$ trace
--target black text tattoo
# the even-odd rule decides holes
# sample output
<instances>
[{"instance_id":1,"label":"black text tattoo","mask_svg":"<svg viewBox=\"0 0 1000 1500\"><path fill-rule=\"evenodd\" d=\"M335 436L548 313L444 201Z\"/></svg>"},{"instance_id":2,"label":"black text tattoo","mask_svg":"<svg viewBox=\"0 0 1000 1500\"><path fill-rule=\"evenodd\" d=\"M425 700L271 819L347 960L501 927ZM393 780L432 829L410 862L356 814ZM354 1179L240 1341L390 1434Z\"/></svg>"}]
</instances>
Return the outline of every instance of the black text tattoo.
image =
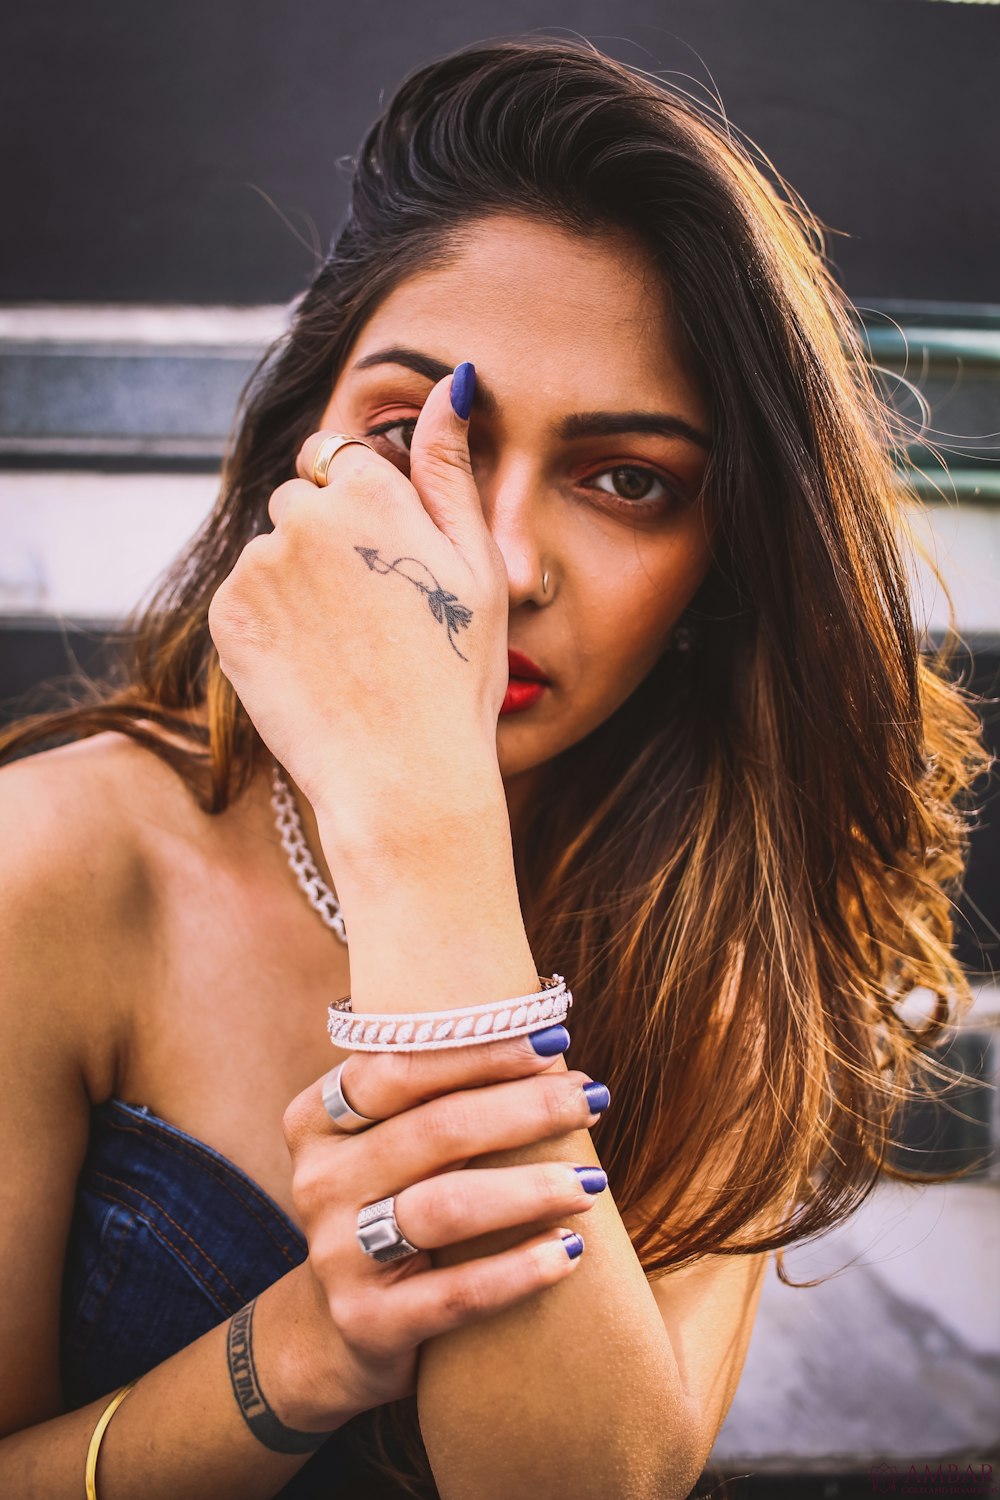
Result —
<instances>
[{"instance_id":1,"label":"black text tattoo","mask_svg":"<svg viewBox=\"0 0 1000 1500\"><path fill-rule=\"evenodd\" d=\"M383 574L395 572L406 578L425 595L434 618L440 623L446 623L449 643L462 660L468 660L454 644L452 632L468 626L472 618L471 610L457 602L457 596L443 589L427 566L414 557L402 556L389 563L380 557L377 548L365 547L355 547L356 551L363 557L370 570ZM429 588L426 583L406 572L398 564L409 561L424 569L434 584L434 589Z\"/></svg>"},{"instance_id":2,"label":"black text tattoo","mask_svg":"<svg viewBox=\"0 0 1000 1500\"><path fill-rule=\"evenodd\" d=\"M309 1433L290 1428L280 1420L267 1401L261 1389L256 1370L253 1353L252 1324L255 1299L231 1319L228 1330L227 1347L228 1366L235 1397L243 1417L254 1436L268 1449L283 1454L302 1454L316 1451L331 1433Z\"/></svg>"}]
</instances>

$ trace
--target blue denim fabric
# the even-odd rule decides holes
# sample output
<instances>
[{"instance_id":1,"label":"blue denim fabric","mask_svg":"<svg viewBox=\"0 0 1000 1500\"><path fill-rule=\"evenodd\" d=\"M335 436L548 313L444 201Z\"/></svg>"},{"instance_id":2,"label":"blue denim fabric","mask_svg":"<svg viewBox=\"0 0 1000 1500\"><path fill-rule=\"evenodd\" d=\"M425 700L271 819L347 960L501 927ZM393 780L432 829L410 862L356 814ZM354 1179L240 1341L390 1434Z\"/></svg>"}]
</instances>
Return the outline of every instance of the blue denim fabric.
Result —
<instances>
[{"instance_id":1,"label":"blue denim fabric","mask_svg":"<svg viewBox=\"0 0 1000 1500\"><path fill-rule=\"evenodd\" d=\"M306 1240L278 1204L227 1158L141 1107L113 1100L93 1110L88 1151L79 1181L64 1271L61 1352L64 1389L68 1408L84 1405L142 1374L221 1323L306 1257ZM402 1493L365 1465L362 1446L347 1440L348 1431L371 1423L367 1413L333 1435L279 1494L290 1500L390 1497Z\"/></svg>"}]
</instances>

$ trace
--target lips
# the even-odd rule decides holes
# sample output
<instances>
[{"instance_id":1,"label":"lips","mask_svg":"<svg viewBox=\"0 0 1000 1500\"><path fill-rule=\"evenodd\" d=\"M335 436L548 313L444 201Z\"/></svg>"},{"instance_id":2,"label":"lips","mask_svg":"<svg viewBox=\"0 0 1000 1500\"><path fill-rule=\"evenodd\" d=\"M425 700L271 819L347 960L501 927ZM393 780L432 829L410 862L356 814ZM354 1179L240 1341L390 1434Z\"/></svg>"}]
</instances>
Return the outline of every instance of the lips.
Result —
<instances>
[{"instance_id":1,"label":"lips","mask_svg":"<svg viewBox=\"0 0 1000 1500\"><path fill-rule=\"evenodd\" d=\"M508 660L509 678L504 699L500 711L502 717L519 714L532 708L545 694L549 681L538 665L523 653L508 647Z\"/></svg>"},{"instance_id":2,"label":"lips","mask_svg":"<svg viewBox=\"0 0 1000 1500\"><path fill-rule=\"evenodd\" d=\"M548 679L539 667L521 652L508 647L508 665L510 678L547 683Z\"/></svg>"}]
</instances>

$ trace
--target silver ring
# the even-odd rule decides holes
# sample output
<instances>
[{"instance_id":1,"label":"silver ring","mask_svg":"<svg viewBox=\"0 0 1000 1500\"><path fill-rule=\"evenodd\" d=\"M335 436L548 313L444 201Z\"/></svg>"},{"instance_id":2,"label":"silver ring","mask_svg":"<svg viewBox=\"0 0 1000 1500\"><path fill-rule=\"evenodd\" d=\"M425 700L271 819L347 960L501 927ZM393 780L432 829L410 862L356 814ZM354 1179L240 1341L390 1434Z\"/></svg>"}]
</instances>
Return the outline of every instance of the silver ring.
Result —
<instances>
[{"instance_id":1,"label":"silver ring","mask_svg":"<svg viewBox=\"0 0 1000 1500\"><path fill-rule=\"evenodd\" d=\"M362 1131L379 1122L355 1111L346 1100L342 1086L341 1077L347 1058L324 1076L322 1083L322 1095L324 1107L333 1122L340 1130L350 1133Z\"/></svg>"},{"instance_id":2,"label":"silver ring","mask_svg":"<svg viewBox=\"0 0 1000 1500\"><path fill-rule=\"evenodd\" d=\"M365 1254L380 1263L390 1262L414 1254L420 1253L419 1248L411 1244L403 1235L396 1220L394 1209L395 1197L389 1197L360 1209L358 1216L357 1240Z\"/></svg>"}]
</instances>

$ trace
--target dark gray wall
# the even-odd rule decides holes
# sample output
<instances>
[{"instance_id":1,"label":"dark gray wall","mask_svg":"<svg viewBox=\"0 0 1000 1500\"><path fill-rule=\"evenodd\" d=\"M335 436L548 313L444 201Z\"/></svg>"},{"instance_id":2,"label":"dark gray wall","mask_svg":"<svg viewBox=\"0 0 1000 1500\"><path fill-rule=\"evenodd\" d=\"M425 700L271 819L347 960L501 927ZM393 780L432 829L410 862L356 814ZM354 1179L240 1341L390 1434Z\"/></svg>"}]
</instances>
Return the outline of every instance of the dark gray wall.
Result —
<instances>
[{"instance_id":1,"label":"dark gray wall","mask_svg":"<svg viewBox=\"0 0 1000 1500\"><path fill-rule=\"evenodd\" d=\"M732 122L750 134L825 223L849 236L831 238L833 260L851 296L997 302L1000 213L995 167L1000 139L995 83L1000 47L1000 6L923 0L477 0L474 5L431 6L402 0L348 6L316 0L173 0L155 5L132 0L45 0L7 10L0 102L4 140L0 187L7 225L0 254L0 300L284 302L300 288L313 261L309 245L325 249L345 201L336 159L352 152L381 103L409 69L461 44L532 29L580 33L622 60L692 78L697 91L716 83Z\"/></svg>"}]
</instances>

